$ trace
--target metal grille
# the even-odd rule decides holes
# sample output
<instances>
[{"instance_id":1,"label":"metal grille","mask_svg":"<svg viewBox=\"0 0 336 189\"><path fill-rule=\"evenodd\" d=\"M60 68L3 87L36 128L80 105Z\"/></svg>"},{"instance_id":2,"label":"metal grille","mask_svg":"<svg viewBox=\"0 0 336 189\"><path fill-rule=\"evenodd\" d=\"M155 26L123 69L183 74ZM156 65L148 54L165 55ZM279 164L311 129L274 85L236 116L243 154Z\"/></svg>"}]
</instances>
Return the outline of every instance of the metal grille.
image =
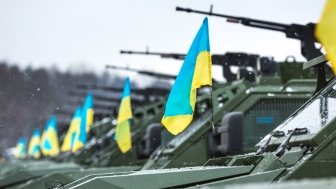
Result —
<instances>
[{"instance_id":1,"label":"metal grille","mask_svg":"<svg viewBox=\"0 0 336 189\"><path fill-rule=\"evenodd\" d=\"M302 105L308 99L263 99L258 102L246 112L244 114L244 148L253 148L258 141L262 140L260 139L270 132L283 121Z\"/></svg>"}]
</instances>

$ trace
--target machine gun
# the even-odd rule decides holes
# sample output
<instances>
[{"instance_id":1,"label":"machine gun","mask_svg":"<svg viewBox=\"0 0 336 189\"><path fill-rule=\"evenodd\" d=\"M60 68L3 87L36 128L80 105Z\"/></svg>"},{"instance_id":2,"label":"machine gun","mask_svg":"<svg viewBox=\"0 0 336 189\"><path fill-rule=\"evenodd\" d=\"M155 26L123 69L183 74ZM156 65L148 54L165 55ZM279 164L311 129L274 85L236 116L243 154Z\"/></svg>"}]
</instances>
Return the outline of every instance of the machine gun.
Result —
<instances>
[{"instance_id":1,"label":"machine gun","mask_svg":"<svg viewBox=\"0 0 336 189\"><path fill-rule=\"evenodd\" d=\"M170 87L165 88L153 87L146 87L148 88L143 88L141 89L137 88L133 88L132 91L133 96L140 97L142 98L144 102L142 104L150 103L155 102L164 98L169 94L169 91ZM77 84L75 87L80 90L90 90L101 91L109 93L120 93L124 90L122 89L124 88L99 85ZM120 99L118 99L118 104L120 101Z\"/></svg>"},{"instance_id":2,"label":"machine gun","mask_svg":"<svg viewBox=\"0 0 336 189\"><path fill-rule=\"evenodd\" d=\"M148 95L163 96L167 95L169 93L169 89L167 88L149 87L141 89L138 88L132 89L132 93L139 95ZM120 94L123 90L123 88L113 87L109 86L97 85L79 84L75 86L77 89L90 90L99 90L115 92L120 92Z\"/></svg>"},{"instance_id":3,"label":"machine gun","mask_svg":"<svg viewBox=\"0 0 336 189\"><path fill-rule=\"evenodd\" d=\"M103 102L104 103L106 103L106 106L110 107L112 103L120 103L120 97L116 96L109 95L103 94L98 94L94 93L93 95L94 101L95 99L94 107L95 109L96 104L100 106L101 107ZM84 99L87 94L86 92L76 91L69 91L69 95L71 96L83 98ZM136 98L132 97L132 105L137 106L143 105L143 99L141 98ZM100 101L101 103L99 103ZM97 107L98 109L98 106Z\"/></svg>"},{"instance_id":4,"label":"machine gun","mask_svg":"<svg viewBox=\"0 0 336 189\"><path fill-rule=\"evenodd\" d=\"M223 73L223 77L227 80L225 81L231 82L237 79L237 74L233 73L230 68L230 66L247 67L251 67L255 69L257 68L257 62L259 58L259 55L255 54L250 54L238 52L227 52L229 53L221 54L216 54L212 55L212 61L213 65L217 65L222 66ZM172 53L149 52L147 48L146 51L134 51L126 50L128 51L122 50L119 52L122 54L131 54L148 55L152 55L159 56L165 58L171 58L179 60L183 60L187 54L173 53ZM262 58L269 64L272 60L266 57ZM245 78L251 81L253 81L253 79L251 79Z\"/></svg>"},{"instance_id":5,"label":"machine gun","mask_svg":"<svg viewBox=\"0 0 336 189\"><path fill-rule=\"evenodd\" d=\"M129 71L134 72L145 75L154 77L162 79L175 79L176 77L177 76L167 74L159 73L148 71L141 70L124 67L122 67L111 65L106 65L106 68L109 69L116 69Z\"/></svg>"},{"instance_id":6,"label":"machine gun","mask_svg":"<svg viewBox=\"0 0 336 189\"><path fill-rule=\"evenodd\" d=\"M171 58L180 60L184 60L185 56L186 56L185 54L177 53L169 53L153 52L149 52L149 51L147 48L145 52L141 51L128 51L122 50L121 49L120 54L134 54L151 55L160 56L162 58Z\"/></svg>"},{"instance_id":7,"label":"machine gun","mask_svg":"<svg viewBox=\"0 0 336 189\"><path fill-rule=\"evenodd\" d=\"M189 8L176 7L176 11L183 11L189 13L195 13L226 18L228 22L235 23L244 24L242 25L253 27L275 31L277 31L285 33L287 38L295 39L300 40L301 44L301 53L307 60L311 60L322 55L321 50L315 46L315 42L319 42L318 41L314 34L315 29L316 25L315 23L309 23L305 25L295 24L285 24L267 21L243 17L239 17L228 15L223 14L213 13L212 9L212 5L209 12L191 9ZM327 83L325 73L325 69L324 64L320 64L315 66L317 70L317 78L318 76L317 83L316 92L323 88Z\"/></svg>"}]
</instances>

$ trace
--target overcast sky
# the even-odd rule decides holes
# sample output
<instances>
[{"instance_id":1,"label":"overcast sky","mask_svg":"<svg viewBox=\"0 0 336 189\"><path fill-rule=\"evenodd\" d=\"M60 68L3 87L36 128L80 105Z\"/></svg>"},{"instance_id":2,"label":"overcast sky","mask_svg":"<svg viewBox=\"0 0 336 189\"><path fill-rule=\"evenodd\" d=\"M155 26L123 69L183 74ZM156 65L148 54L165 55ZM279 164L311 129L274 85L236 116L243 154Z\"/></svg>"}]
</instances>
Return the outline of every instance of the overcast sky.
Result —
<instances>
[{"instance_id":1,"label":"overcast sky","mask_svg":"<svg viewBox=\"0 0 336 189\"><path fill-rule=\"evenodd\" d=\"M318 22L326 0L214 0L210 1L202 0L148 0L144 1L134 0L124 0L120 1L114 0L0 0L0 60L6 60L12 64L19 64L22 68L30 64L34 67L50 67L55 64L62 70L70 69L103 71L106 64L112 64L176 74L181 65L181 61L165 60L158 57L120 55L119 50L145 50L147 45L151 51L186 53L204 17L203 15L182 13L174 11L176 6L187 7L209 11L210 4L214 5L214 12L261 19L265 19L276 22L305 24L309 22ZM210 43L212 53L238 52L257 53L264 56L273 56L278 60L283 60L288 55L294 55L300 60L304 60L300 53L300 42L292 39L286 39L283 33L252 28L236 24L228 23L223 18L209 17ZM221 74L221 70L215 67L214 72L217 77Z\"/></svg>"}]
</instances>

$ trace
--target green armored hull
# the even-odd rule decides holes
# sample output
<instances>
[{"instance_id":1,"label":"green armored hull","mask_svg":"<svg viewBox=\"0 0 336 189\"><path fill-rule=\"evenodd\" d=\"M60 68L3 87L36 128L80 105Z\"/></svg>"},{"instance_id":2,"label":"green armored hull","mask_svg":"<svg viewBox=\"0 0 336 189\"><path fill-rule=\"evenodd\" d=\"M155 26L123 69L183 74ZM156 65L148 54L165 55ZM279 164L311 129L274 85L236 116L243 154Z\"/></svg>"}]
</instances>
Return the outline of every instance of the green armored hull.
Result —
<instances>
[{"instance_id":1,"label":"green armored hull","mask_svg":"<svg viewBox=\"0 0 336 189\"><path fill-rule=\"evenodd\" d=\"M22 165L17 165L4 173L4 174L0 176L0 188L7 187L14 185L15 185L28 181L32 179L35 179L52 172L56 173L57 172L72 171L79 170L80 167L78 165L71 163L61 163L61 164L49 161L38 161L34 162L25 162L19 163Z\"/></svg>"},{"instance_id":2,"label":"green armored hull","mask_svg":"<svg viewBox=\"0 0 336 189\"><path fill-rule=\"evenodd\" d=\"M139 170L140 168L141 167L133 166L117 166L119 167L103 168L93 168L76 170L72 170L55 172L51 174L50 173L45 176L41 178L35 179L30 180L29 182L11 187L12 189L17 188L15 189L24 188L44 189L47 187L51 188L54 187L59 187L64 186L64 185L80 179L89 177L91 175L96 175L110 173L110 174L117 173L133 171Z\"/></svg>"},{"instance_id":3,"label":"green armored hull","mask_svg":"<svg viewBox=\"0 0 336 189\"><path fill-rule=\"evenodd\" d=\"M209 159L218 156L222 156L246 153L257 150L254 145L260 140L260 137L265 135L271 131L287 117L304 103L311 95L314 89L312 80L306 80L312 82L304 89L300 88L296 88L298 81L289 81L285 85L265 83L254 86L247 82L238 81L226 87L214 90L211 97L202 99L198 105L209 104L213 105L213 113L209 110L201 113L186 130L156 151L142 169L170 168L202 165ZM229 121L231 116L239 116L236 121ZM228 114L233 111L242 113L234 114ZM302 85L306 82L302 80Z\"/></svg>"}]
</instances>

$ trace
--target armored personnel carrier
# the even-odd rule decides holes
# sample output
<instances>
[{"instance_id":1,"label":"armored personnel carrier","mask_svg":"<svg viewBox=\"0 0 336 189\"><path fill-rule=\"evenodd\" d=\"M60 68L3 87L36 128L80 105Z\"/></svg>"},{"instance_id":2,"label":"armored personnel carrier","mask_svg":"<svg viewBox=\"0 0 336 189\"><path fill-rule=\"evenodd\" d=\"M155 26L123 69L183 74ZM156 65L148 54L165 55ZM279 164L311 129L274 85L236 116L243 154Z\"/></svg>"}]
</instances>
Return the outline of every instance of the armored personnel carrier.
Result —
<instances>
[{"instance_id":1,"label":"armored personnel carrier","mask_svg":"<svg viewBox=\"0 0 336 189\"><path fill-rule=\"evenodd\" d=\"M236 183L267 182L281 182L289 180L319 178L326 178L336 176L335 163L336 157L334 152L334 145L336 138L335 132L336 128L335 120L336 110L333 105L336 92L336 80L333 78L318 92L302 106L286 119L278 126L261 139L256 146L260 147L257 151L246 154L215 158L209 160L202 166L180 168L149 170L145 170L134 172L126 172L94 175L90 175L64 186L64 188L85 188L96 187L135 188L182 188L186 187L223 188L228 185ZM323 60L318 62L326 62L322 56L318 58ZM203 154L192 153L194 156ZM210 119L205 121L210 123Z\"/></svg>"},{"instance_id":2,"label":"armored personnel carrier","mask_svg":"<svg viewBox=\"0 0 336 189\"><path fill-rule=\"evenodd\" d=\"M309 99L315 89L316 82L310 79L301 81L295 80L288 80L286 84L282 84L281 75L279 71L272 74L258 77L258 83L248 81L244 79L233 82L229 85L224 85L216 84L212 92L204 91L201 93L196 106L197 111L195 116L195 120L186 131L174 138L164 131L162 126L158 123L162 116L163 110L159 111L148 111L151 112L156 112L154 118L145 114L149 108L158 107L163 108L164 104L154 104L142 110L141 113L147 116L143 118L152 118L152 121L144 121L142 126L140 126L132 132L134 147L135 149L126 154L122 154L117 148L116 144L110 141L114 131L113 129L105 133L102 138L98 139L94 145L88 144L85 148L89 150L91 146L95 146L92 151L91 156L87 158L93 167L111 167L109 168L92 168L84 170L51 174L19 187L26 188L40 188L44 187L43 183L48 183L52 181L59 185L64 185L78 179L86 178L87 175L108 173L113 174L124 171L132 170L195 166L204 164L209 158L219 157L255 151L254 144L260 140L260 137L268 133L278 124L308 99ZM283 65L289 64L296 65L301 70L302 63L287 63ZM105 142L97 142L98 141L109 140L103 148ZM105 121L105 124L111 124L111 121ZM159 128L154 132L150 130L154 128ZM222 125L222 120L224 114L225 120ZM160 146L155 152L155 147ZM151 126L150 122L155 124Z\"/></svg>"}]
</instances>

